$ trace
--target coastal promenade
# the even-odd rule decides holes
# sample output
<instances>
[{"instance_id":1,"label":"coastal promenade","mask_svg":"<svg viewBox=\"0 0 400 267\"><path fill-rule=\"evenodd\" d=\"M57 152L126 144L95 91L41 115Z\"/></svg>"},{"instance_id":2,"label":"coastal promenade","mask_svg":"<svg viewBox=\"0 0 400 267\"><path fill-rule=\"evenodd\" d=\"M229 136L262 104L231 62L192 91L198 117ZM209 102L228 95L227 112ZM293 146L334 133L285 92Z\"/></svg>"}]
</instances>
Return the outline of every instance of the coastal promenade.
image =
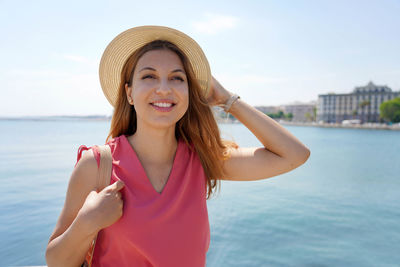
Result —
<instances>
[{"instance_id":1,"label":"coastal promenade","mask_svg":"<svg viewBox=\"0 0 400 267\"><path fill-rule=\"evenodd\" d=\"M386 130L395 130L400 131L400 123L395 123L390 125L383 123L374 123L352 124L331 123L303 122L294 122L278 119L273 119L282 125L301 126L319 127L326 128L344 128L363 129ZM236 119L216 117L218 124L240 124L240 122Z\"/></svg>"},{"instance_id":2,"label":"coastal promenade","mask_svg":"<svg viewBox=\"0 0 400 267\"><path fill-rule=\"evenodd\" d=\"M327 123L305 122L292 122L280 120L279 122L283 125L304 126L318 127L331 128L347 128L362 129L366 129L387 130L395 130L400 131L400 125L399 123L390 125L378 123L374 123L354 124L349 124L331 123Z\"/></svg>"},{"instance_id":3,"label":"coastal promenade","mask_svg":"<svg viewBox=\"0 0 400 267\"><path fill-rule=\"evenodd\" d=\"M283 125L304 126L318 127L331 128L346 128L365 129L388 130L395 130L400 131L400 123L397 123L390 125L382 123L375 123L353 124L328 123L306 122L293 122L282 120L274 119L278 122ZM111 121L111 116L93 115L91 116L43 116L21 117L0 117L0 120L9 121L69 121L73 120L80 121L84 120L97 121ZM236 124L240 123L238 120L230 118L223 118L216 116L215 118L219 124Z\"/></svg>"}]
</instances>

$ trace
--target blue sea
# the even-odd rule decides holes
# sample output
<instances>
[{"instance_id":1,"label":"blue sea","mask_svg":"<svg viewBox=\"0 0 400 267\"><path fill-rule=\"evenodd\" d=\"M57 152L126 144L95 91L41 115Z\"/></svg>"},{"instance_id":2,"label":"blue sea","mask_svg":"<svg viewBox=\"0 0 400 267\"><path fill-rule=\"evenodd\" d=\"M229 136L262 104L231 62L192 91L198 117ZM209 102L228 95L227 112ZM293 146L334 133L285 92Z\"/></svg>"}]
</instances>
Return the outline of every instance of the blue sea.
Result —
<instances>
[{"instance_id":1,"label":"blue sea","mask_svg":"<svg viewBox=\"0 0 400 267\"><path fill-rule=\"evenodd\" d=\"M288 173L263 180L246 182L223 181L221 190L217 196L207 201L211 228L211 242L207 257L207 267L234 266L400 266L400 131L284 126L311 150L311 156L305 164ZM78 147L82 145L104 144L110 121L57 120L51 121L0 121L0 266L19 266L46 265L44 254L47 243L63 205L69 178L75 164ZM223 137L235 140L241 146L261 146L260 142L242 124L220 124Z\"/></svg>"}]
</instances>

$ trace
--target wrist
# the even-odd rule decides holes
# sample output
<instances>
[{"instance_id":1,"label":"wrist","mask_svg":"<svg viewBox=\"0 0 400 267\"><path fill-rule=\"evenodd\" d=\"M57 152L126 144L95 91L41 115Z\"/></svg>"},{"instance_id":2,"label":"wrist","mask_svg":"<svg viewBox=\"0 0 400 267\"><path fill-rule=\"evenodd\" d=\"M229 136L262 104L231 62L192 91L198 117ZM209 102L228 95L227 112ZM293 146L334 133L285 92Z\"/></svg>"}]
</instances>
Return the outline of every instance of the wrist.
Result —
<instances>
[{"instance_id":1,"label":"wrist","mask_svg":"<svg viewBox=\"0 0 400 267\"><path fill-rule=\"evenodd\" d=\"M232 105L239 99L240 99L240 96L236 94L230 94L230 97L223 103L225 104L220 105L224 110L227 114L231 109Z\"/></svg>"},{"instance_id":2,"label":"wrist","mask_svg":"<svg viewBox=\"0 0 400 267\"><path fill-rule=\"evenodd\" d=\"M78 225L80 225L80 229L86 234L89 236L91 236L97 234L97 232L101 230L101 228L95 225L94 224L94 220L91 218L89 218L88 214L78 212L78 215L77 215L75 220Z\"/></svg>"},{"instance_id":3,"label":"wrist","mask_svg":"<svg viewBox=\"0 0 400 267\"><path fill-rule=\"evenodd\" d=\"M235 93L229 92L222 98L221 103L221 105L225 105L234 94Z\"/></svg>"}]
</instances>

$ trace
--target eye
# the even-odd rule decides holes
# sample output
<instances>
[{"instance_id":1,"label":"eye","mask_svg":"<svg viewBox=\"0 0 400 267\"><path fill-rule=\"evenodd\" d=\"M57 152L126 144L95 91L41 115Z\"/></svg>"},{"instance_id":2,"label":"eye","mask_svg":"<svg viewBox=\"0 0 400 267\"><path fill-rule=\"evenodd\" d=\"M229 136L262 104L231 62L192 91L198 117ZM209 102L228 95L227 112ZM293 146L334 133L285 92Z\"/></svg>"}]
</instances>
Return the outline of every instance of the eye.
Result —
<instances>
[{"instance_id":1,"label":"eye","mask_svg":"<svg viewBox=\"0 0 400 267\"><path fill-rule=\"evenodd\" d=\"M175 80L184 81L184 79L179 76L176 76L172 78Z\"/></svg>"},{"instance_id":2,"label":"eye","mask_svg":"<svg viewBox=\"0 0 400 267\"><path fill-rule=\"evenodd\" d=\"M142 81L143 80L147 78L154 78L154 76L152 75L146 75L142 77Z\"/></svg>"}]
</instances>

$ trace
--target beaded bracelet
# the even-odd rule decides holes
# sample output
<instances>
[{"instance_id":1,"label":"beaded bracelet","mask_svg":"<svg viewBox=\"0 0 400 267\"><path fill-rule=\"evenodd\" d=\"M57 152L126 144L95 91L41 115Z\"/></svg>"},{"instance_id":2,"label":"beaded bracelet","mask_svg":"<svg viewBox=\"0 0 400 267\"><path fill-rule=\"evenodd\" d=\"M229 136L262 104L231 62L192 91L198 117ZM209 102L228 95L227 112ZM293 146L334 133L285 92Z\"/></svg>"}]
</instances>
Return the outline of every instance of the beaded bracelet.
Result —
<instances>
[{"instance_id":1,"label":"beaded bracelet","mask_svg":"<svg viewBox=\"0 0 400 267\"><path fill-rule=\"evenodd\" d=\"M221 105L226 113L228 113L233 103L240 98L240 96L236 94L232 95L226 103Z\"/></svg>"}]
</instances>

